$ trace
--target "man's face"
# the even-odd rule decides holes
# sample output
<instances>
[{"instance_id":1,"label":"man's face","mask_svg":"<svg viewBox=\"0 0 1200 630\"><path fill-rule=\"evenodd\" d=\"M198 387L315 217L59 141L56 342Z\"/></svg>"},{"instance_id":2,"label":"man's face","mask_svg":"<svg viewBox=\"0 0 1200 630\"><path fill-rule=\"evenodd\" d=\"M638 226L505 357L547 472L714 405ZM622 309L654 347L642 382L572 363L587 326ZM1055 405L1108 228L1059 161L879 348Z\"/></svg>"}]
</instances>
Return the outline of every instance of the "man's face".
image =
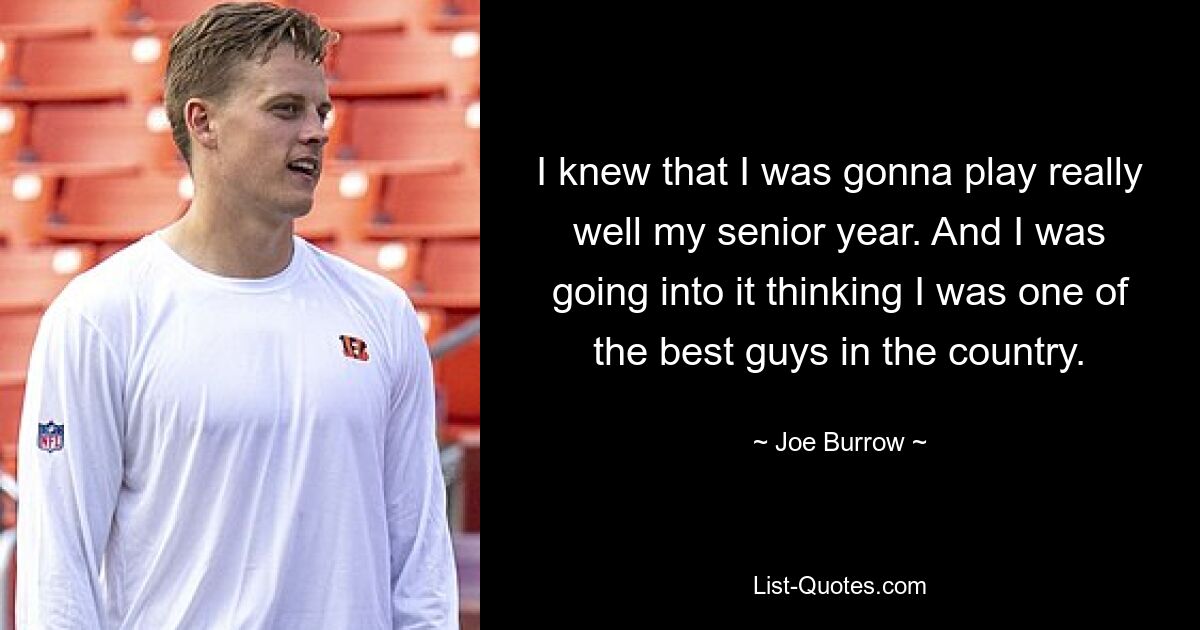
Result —
<instances>
[{"instance_id":1,"label":"man's face","mask_svg":"<svg viewBox=\"0 0 1200 630\"><path fill-rule=\"evenodd\" d=\"M263 212L270 216L289 219L303 216L311 210L314 190L321 174L323 149L328 139L323 123L331 107L322 68L305 59L297 59L292 45L283 44L276 49L267 63L242 62L240 76L223 103L216 104L212 112L217 148L211 155L212 173L218 180L207 184L218 188L224 203L237 204L235 210Z\"/></svg>"}]
</instances>

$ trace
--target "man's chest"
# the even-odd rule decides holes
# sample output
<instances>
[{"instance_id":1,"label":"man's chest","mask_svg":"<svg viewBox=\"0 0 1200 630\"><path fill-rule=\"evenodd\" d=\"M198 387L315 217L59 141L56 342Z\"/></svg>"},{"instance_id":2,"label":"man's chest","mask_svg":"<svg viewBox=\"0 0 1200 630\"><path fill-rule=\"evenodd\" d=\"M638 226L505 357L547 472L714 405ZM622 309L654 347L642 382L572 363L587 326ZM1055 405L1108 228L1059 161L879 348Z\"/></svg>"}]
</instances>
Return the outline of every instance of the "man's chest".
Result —
<instances>
[{"instance_id":1,"label":"man's chest","mask_svg":"<svg viewBox=\"0 0 1200 630\"><path fill-rule=\"evenodd\" d=\"M127 387L128 429L212 431L300 430L321 432L350 425L372 430L385 419L390 399L389 367L384 345L379 342L380 326L354 310L326 301L245 299L196 309L174 309L148 323L133 352Z\"/></svg>"}]
</instances>

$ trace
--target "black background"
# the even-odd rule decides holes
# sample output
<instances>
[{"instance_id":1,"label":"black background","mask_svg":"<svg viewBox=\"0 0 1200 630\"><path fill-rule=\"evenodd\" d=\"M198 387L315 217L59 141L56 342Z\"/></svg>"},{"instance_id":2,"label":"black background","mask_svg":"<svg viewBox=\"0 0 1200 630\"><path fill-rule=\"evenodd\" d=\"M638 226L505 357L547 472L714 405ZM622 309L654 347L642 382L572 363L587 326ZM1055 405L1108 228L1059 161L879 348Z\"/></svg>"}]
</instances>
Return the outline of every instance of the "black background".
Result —
<instances>
[{"instance_id":1,"label":"black background","mask_svg":"<svg viewBox=\"0 0 1200 630\"><path fill-rule=\"evenodd\" d=\"M1185 459L1191 447L1184 367L1192 351L1186 255L1190 221L1185 131L1174 86L1183 80L1182 59L1159 43L1134 44L1135 24L1031 31L1018 23L996 38L980 34L978 20L934 28L888 18L882 30L855 20L775 17L750 6L658 15L618 7L554 8L496 10L488 69L502 112L490 114L484 277L489 306L489 587L490 618L521 627L592 625L607 627L758 627L909 618L950 625L1039 619L1148 622L1179 604ZM737 276L830 279L905 283L904 307L893 316L876 307L734 307L732 289ZM750 375L735 350L735 367L657 367L659 337L678 343L825 343L829 364ZM1032 343L1040 336L1045 343L1079 343L1079 366L996 368L950 366L945 353L951 343ZM753 578L926 580L927 596L754 596ZM853 195L842 190L841 170L848 163L950 163L952 187L874 187ZM824 247L717 247L711 240L717 223L775 223L785 216L793 223L827 223ZM597 281L650 284L650 307L641 315L617 306L554 314L553 285ZM776 453L772 447L783 433L907 436L899 454ZM1144 166L1136 188L1047 186L1049 163L1100 163L1109 155ZM558 157L572 162L653 164L647 186L556 186ZM757 163L830 164L829 186L740 186L740 156ZM1029 192L997 187L964 194L963 164L989 158L1039 166ZM915 223L920 247L856 247L837 255L837 223ZM998 247L925 246L941 216L979 224L1001 217L1004 244ZM663 309L655 297L660 277L721 283L727 293L722 306ZM936 307L931 282L1004 283L1009 297L1005 307ZM642 247L577 247L573 223L622 223L627 216L642 217ZM1099 248L1034 246L1034 222L1102 223L1106 241ZM695 165L726 158L729 186L662 186L662 161L676 156ZM1075 307L1022 307L1015 290L1026 281L1082 284L1085 302ZM666 223L709 223L706 244L696 253L650 245L650 225ZM939 348L932 367L883 367L878 344L889 335ZM649 348L643 367L596 367L591 342L604 336ZM1094 286L1130 276L1126 307L1095 306ZM871 367L842 367L841 337L872 346ZM916 275L926 278L926 306L914 307L911 289ZM1025 219L1025 246L1010 241L1015 216ZM547 186L538 187L538 156L547 160Z\"/></svg>"}]
</instances>

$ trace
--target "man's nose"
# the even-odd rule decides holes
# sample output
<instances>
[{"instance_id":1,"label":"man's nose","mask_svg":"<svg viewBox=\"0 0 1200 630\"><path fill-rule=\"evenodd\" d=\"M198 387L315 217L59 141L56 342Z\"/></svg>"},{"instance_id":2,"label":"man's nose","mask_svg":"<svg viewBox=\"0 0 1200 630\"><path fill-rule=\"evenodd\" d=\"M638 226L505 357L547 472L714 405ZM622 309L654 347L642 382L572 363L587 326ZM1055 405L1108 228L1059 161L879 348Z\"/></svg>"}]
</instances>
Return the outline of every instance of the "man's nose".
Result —
<instances>
[{"instance_id":1,"label":"man's nose","mask_svg":"<svg viewBox=\"0 0 1200 630\"><path fill-rule=\"evenodd\" d=\"M329 134L324 125L320 116L314 113L306 117L305 125L301 131L300 141L304 144L317 144L322 147L327 144L329 138Z\"/></svg>"}]
</instances>

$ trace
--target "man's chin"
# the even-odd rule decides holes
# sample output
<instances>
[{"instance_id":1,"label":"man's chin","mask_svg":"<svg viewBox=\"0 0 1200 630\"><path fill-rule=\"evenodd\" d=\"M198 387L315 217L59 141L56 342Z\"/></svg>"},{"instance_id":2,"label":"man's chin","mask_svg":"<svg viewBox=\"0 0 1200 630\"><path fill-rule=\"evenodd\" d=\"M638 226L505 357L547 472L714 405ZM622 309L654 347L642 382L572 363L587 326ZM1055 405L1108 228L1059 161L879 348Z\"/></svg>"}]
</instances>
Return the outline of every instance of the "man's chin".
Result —
<instances>
[{"instance_id":1,"label":"man's chin","mask_svg":"<svg viewBox=\"0 0 1200 630\"><path fill-rule=\"evenodd\" d=\"M279 207L280 212L285 215L294 220L302 219L310 214L313 208L312 199L303 202L293 200L289 203L283 204Z\"/></svg>"},{"instance_id":2,"label":"man's chin","mask_svg":"<svg viewBox=\"0 0 1200 630\"><path fill-rule=\"evenodd\" d=\"M280 200L283 211L297 218L308 215L312 210L315 204L315 192L311 190L305 191L294 190L289 193L286 197Z\"/></svg>"}]
</instances>

